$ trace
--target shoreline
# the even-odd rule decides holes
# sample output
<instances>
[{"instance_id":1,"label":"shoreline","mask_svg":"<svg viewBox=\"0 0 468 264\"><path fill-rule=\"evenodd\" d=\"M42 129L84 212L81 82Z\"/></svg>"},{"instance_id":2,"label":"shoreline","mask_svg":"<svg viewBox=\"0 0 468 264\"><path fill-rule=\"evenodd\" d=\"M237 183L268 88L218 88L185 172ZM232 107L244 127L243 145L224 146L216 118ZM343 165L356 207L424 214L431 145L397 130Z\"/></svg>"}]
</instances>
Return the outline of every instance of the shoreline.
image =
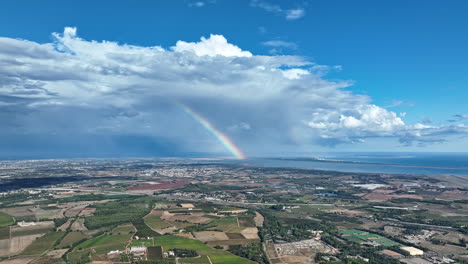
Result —
<instances>
[{"instance_id":1,"label":"shoreline","mask_svg":"<svg viewBox=\"0 0 468 264\"><path fill-rule=\"evenodd\" d=\"M437 166L418 165L410 164L399 164L393 163L371 162L350 161L342 160L333 160L313 158L269 158L267 157L262 159L281 160L289 161L312 162L335 163L341 164L345 164L368 165L373 165L403 167L426 168L440 169L463 170L467 170L468 172L468 167L459 167Z\"/></svg>"}]
</instances>

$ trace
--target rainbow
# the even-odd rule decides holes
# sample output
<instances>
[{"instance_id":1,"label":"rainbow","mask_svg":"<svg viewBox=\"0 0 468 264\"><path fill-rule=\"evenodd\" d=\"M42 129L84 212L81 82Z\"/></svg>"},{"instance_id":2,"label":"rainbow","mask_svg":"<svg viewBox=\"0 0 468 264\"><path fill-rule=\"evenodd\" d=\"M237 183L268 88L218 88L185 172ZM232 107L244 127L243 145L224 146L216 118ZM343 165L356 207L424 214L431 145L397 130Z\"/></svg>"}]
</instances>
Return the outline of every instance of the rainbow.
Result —
<instances>
[{"instance_id":1,"label":"rainbow","mask_svg":"<svg viewBox=\"0 0 468 264\"><path fill-rule=\"evenodd\" d=\"M215 128L208 120L187 106L179 102L180 103L176 103L181 109L199 123L213 135L214 135L221 144L234 156L238 159L245 159L246 157L244 153L232 142L232 140L223 133Z\"/></svg>"}]
</instances>

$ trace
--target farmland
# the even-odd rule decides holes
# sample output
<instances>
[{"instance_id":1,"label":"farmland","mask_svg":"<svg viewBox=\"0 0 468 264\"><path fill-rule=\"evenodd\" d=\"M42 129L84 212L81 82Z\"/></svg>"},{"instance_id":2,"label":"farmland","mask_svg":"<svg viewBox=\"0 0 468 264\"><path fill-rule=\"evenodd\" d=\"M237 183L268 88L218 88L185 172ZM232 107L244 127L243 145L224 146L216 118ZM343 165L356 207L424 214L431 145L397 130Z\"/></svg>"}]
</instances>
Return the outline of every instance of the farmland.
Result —
<instances>
[{"instance_id":1,"label":"farmland","mask_svg":"<svg viewBox=\"0 0 468 264\"><path fill-rule=\"evenodd\" d=\"M0 212L0 228L6 226L11 225L15 222L13 217L12 216L2 212Z\"/></svg>"},{"instance_id":2,"label":"farmland","mask_svg":"<svg viewBox=\"0 0 468 264\"><path fill-rule=\"evenodd\" d=\"M39 255L43 253L49 249L58 241L63 237L65 233L63 232L51 232L37 239L23 251L22 250L21 255Z\"/></svg>"},{"instance_id":3,"label":"farmland","mask_svg":"<svg viewBox=\"0 0 468 264\"><path fill-rule=\"evenodd\" d=\"M60 248L62 248L69 247L78 242L87 238L87 236L81 232L73 231L75 232L70 232L65 235L65 236L60 242L58 246Z\"/></svg>"},{"instance_id":4,"label":"farmland","mask_svg":"<svg viewBox=\"0 0 468 264\"><path fill-rule=\"evenodd\" d=\"M127 243L131 237L131 235L129 234L116 235L118 234L114 235L105 235L99 236L81 243L76 247L79 249L94 248L106 245L113 244L118 244Z\"/></svg>"},{"instance_id":5,"label":"farmland","mask_svg":"<svg viewBox=\"0 0 468 264\"><path fill-rule=\"evenodd\" d=\"M112 230L113 235L114 234L118 234L123 233L121 234L126 234L130 233L135 232L135 228L134 226L130 224L128 224L124 225L118 226Z\"/></svg>"},{"instance_id":6,"label":"farmland","mask_svg":"<svg viewBox=\"0 0 468 264\"><path fill-rule=\"evenodd\" d=\"M146 224L151 228L155 230L158 229L163 229L168 228L173 226L167 222L163 220L158 216L156 215L151 214L149 215L144 218L145 225Z\"/></svg>"},{"instance_id":7,"label":"farmland","mask_svg":"<svg viewBox=\"0 0 468 264\"><path fill-rule=\"evenodd\" d=\"M387 238L381 236L377 234L368 233L368 232L357 230L342 230L341 233L344 239L358 243L372 242L376 243L381 246L386 247L399 246L400 244Z\"/></svg>"},{"instance_id":8,"label":"farmland","mask_svg":"<svg viewBox=\"0 0 468 264\"><path fill-rule=\"evenodd\" d=\"M234 255L210 255L210 258L213 264L249 264L256 263Z\"/></svg>"},{"instance_id":9,"label":"farmland","mask_svg":"<svg viewBox=\"0 0 468 264\"><path fill-rule=\"evenodd\" d=\"M96 210L94 214L85 218L85 226L89 229L94 229L102 227L110 227L125 223L134 220L142 219L149 211L145 208L138 207L133 203L127 203L125 200L121 202L111 202L103 204L99 204L95 205Z\"/></svg>"},{"instance_id":10,"label":"farmland","mask_svg":"<svg viewBox=\"0 0 468 264\"><path fill-rule=\"evenodd\" d=\"M274 263L355 263L360 257L368 259L370 263L399 263L396 258L383 257L383 249L401 253L400 246L410 246L421 249L432 256L443 256L462 263L468 239L467 221L468 207L466 201L458 198L468 195L467 189L460 183L422 176L343 173L293 169L248 167L216 161L144 160L77 160L60 162L48 161L33 162L24 170L20 169L26 162L11 168L9 174L16 171L19 180L13 184L6 183L7 188L13 188L27 179L54 177L40 184L56 183L51 185L6 193L0 199L0 258L9 256L20 263L27 257L32 264L47 263L85 264L91 261L137 263L149 259L148 247L157 247L158 257L162 255L163 263L176 263L174 252L196 252L199 256L178 257L177 263L267 263L269 258ZM426 186L430 191L417 186ZM366 189L369 185L377 189Z\"/></svg>"},{"instance_id":11,"label":"farmland","mask_svg":"<svg viewBox=\"0 0 468 264\"><path fill-rule=\"evenodd\" d=\"M223 218L219 219L218 219L210 223L207 227L211 230L218 230L232 233L239 232L243 230L243 228L238 225L238 221L236 217L232 216L231 216Z\"/></svg>"},{"instance_id":12,"label":"farmland","mask_svg":"<svg viewBox=\"0 0 468 264\"><path fill-rule=\"evenodd\" d=\"M165 235L167 236L161 236L154 239L155 245L161 245L165 248L180 248L194 250L198 252L202 256L207 256L211 259L214 264L223 263L254 263L252 262L234 255L225 251L211 248L199 241L185 238L181 237L173 236Z\"/></svg>"}]
</instances>

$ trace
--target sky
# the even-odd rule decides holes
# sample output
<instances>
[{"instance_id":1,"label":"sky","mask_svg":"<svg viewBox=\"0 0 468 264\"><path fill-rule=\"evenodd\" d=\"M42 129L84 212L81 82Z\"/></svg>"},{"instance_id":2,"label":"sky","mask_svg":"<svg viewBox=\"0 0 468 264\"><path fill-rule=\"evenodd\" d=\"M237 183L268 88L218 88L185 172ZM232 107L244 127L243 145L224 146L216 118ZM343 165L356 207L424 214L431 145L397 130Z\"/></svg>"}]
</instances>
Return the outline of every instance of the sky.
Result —
<instances>
[{"instance_id":1,"label":"sky","mask_svg":"<svg viewBox=\"0 0 468 264\"><path fill-rule=\"evenodd\" d=\"M117 157L144 156L280 156L327 152L359 151L396 152L459 152L468 149L468 63L467 2L462 0L444 1L380 1L308 0L294 1L252 0L90 1L46 0L42 1L4 0L0 5L0 158L31 157Z\"/></svg>"}]
</instances>

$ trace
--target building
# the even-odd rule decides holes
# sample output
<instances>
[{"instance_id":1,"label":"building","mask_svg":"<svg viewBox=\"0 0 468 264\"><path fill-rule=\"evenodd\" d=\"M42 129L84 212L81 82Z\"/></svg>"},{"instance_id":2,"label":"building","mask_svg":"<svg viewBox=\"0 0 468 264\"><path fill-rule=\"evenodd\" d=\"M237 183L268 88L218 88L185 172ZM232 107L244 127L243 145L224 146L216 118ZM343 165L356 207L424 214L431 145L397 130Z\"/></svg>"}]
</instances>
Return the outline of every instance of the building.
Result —
<instances>
[{"instance_id":1,"label":"building","mask_svg":"<svg viewBox=\"0 0 468 264\"><path fill-rule=\"evenodd\" d=\"M147 248L144 246L134 246L136 247L131 247L130 249L130 253L134 255L136 257L141 257L145 256Z\"/></svg>"},{"instance_id":2,"label":"building","mask_svg":"<svg viewBox=\"0 0 468 264\"><path fill-rule=\"evenodd\" d=\"M22 222L18 222L17 225L21 227L35 226L37 224L34 222L30 222L20 221Z\"/></svg>"},{"instance_id":3,"label":"building","mask_svg":"<svg viewBox=\"0 0 468 264\"><path fill-rule=\"evenodd\" d=\"M404 246L403 246L399 248L406 252L411 256L419 256L424 254L425 253L421 250L414 247Z\"/></svg>"},{"instance_id":4,"label":"building","mask_svg":"<svg viewBox=\"0 0 468 264\"><path fill-rule=\"evenodd\" d=\"M115 251L111 251L107 253L108 258L115 258L120 256L121 252L122 251L117 250L113 250Z\"/></svg>"},{"instance_id":5,"label":"building","mask_svg":"<svg viewBox=\"0 0 468 264\"><path fill-rule=\"evenodd\" d=\"M361 260L367 263L368 261L369 263L369 259L368 258L364 258L364 257L357 255L359 256L346 256L349 258L354 259Z\"/></svg>"}]
</instances>

